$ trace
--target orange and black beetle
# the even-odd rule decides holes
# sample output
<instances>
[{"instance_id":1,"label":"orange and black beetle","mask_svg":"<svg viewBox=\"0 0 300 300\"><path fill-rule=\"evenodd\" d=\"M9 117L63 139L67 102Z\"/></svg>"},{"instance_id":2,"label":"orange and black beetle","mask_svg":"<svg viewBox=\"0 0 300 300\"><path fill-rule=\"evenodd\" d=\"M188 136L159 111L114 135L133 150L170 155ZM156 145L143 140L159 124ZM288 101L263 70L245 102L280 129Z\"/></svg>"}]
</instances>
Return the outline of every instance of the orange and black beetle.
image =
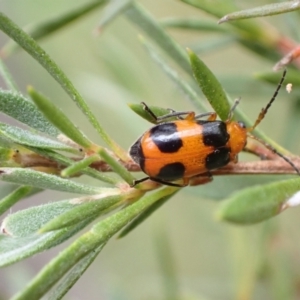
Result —
<instances>
[{"instance_id":1,"label":"orange and black beetle","mask_svg":"<svg viewBox=\"0 0 300 300\"><path fill-rule=\"evenodd\" d=\"M273 96L266 107L260 114L253 127L247 128L243 122L232 121L232 114L238 102L237 100L233 106L226 121L215 120L217 116L215 112L201 114L196 116L194 112L173 112L167 115L160 117L156 116L144 102L143 104L145 109L153 118L158 124L143 134L131 147L129 151L131 157L141 168L148 176L134 183L136 184L148 179L167 185L178 186L184 186L189 184L190 179L198 175L207 173L211 170L223 167L230 162L237 162L237 156L245 147L249 134L260 122L275 99L285 77L286 72L285 70ZM270 149L284 159L299 173L299 171L291 161L270 146L265 144ZM163 122L167 119L175 116L179 118L175 121ZM183 184L172 183L180 179L182 180ZM198 120L206 116L208 116L208 120Z\"/></svg>"}]
</instances>

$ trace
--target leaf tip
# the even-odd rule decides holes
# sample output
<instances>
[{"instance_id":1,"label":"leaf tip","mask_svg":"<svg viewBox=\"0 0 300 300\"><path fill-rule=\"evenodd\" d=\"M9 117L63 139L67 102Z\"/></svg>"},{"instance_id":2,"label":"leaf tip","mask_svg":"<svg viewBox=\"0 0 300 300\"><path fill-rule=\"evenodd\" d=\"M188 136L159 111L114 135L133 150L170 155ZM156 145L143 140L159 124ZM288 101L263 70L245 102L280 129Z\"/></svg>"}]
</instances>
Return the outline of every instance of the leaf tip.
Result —
<instances>
[{"instance_id":1,"label":"leaf tip","mask_svg":"<svg viewBox=\"0 0 300 300\"><path fill-rule=\"evenodd\" d=\"M48 228L48 226L45 226L41 228L37 231L37 234L42 235L42 234L46 234L50 232L55 230L56 229Z\"/></svg>"},{"instance_id":2,"label":"leaf tip","mask_svg":"<svg viewBox=\"0 0 300 300\"><path fill-rule=\"evenodd\" d=\"M34 90L33 86L29 85L27 87L27 91L30 95Z\"/></svg>"},{"instance_id":3,"label":"leaf tip","mask_svg":"<svg viewBox=\"0 0 300 300\"><path fill-rule=\"evenodd\" d=\"M223 212L221 211L223 210L218 209L220 210L218 210L214 213L213 217L215 221L220 222L225 221Z\"/></svg>"},{"instance_id":4,"label":"leaf tip","mask_svg":"<svg viewBox=\"0 0 300 300\"><path fill-rule=\"evenodd\" d=\"M229 21L229 19L228 15L226 15L220 19L217 24L219 24L219 25L228 21Z\"/></svg>"},{"instance_id":5,"label":"leaf tip","mask_svg":"<svg viewBox=\"0 0 300 300\"><path fill-rule=\"evenodd\" d=\"M191 64L193 62L191 61L197 60L198 56L193 52L194 51L189 48L186 48L186 50L188 54Z\"/></svg>"},{"instance_id":6,"label":"leaf tip","mask_svg":"<svg viewBox=\"0 0 300 300\"><path fill-rule=\"evenodd\" d=\"M133 107L137 104L133 103L127 103L127 106L132 109L132 107Z\"/></svg>"},{"instance_id":7,"label":"leaf tip","mask_svg":"<svg viewBox=\"0 0 300 300\"><path fill-rule=\"evenodd\" d=\"M297 192L291 196L288 200L281 205L280 212L288 208L295 207L300 205L300 191Z\"/></svg>"},{"instance_id":8,"label":"leaf tip","mask_svg":"<svg viewBox=\"0 0 300 300\"><path fill-rule=\"evenodd\" d=\"M125 234L122 232L115 238L118 240L122 239L123 238Z\"/></svg>"},{"instance_id":9,"label":"leaf tip","mask_svg":"<svg viewBox=\"0 0 300 300\"><path fill-rule=\"evenodd\" d=\"M195 54L194 53L191 49L187 47L186 50L189 55Z\"/></svg>"},{"instance_id":10,"label":"leaf tip","mask_svg":"<svg viewBox=\"0 0 300 300\"><path fill-rule=\"evenodd\" d=\"M66 171L64 170L63 169L60 173L60 176L63 178L68 178L69 177Z\"/></svg>"}]
</instances>

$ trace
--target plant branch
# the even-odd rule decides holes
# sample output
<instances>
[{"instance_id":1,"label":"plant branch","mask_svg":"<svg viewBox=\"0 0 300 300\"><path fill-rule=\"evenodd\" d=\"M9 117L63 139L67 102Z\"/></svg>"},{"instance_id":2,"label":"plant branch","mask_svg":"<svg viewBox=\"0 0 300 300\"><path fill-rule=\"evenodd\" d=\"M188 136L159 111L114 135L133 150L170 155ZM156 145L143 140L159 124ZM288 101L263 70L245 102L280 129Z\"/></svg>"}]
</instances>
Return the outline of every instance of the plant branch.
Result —
<instances>
[{"instance_id":1,"label":"plant branch","mask_svg":"<svg viewBox=\"0 0 300 300\"><path fill-rule=\"evenodd\" d=\"M263 160L246 162L230 163L227 166L211 171L211 175L226 175L249 174L295 174L295 170L285 161L281 159L276 155L265 155L261 154L261 156L269 160ZM59 163L54 162L36 155L28 154L31 157L24 158L24 154L21 165L26 168L43 167L48 167L57 168L58 171L62 170L66 167ZM109 172L113 171L111 167L104 161L96 161L91 164L90 167L98 171L103 172ZM124 167L126 169L131 172L137 172L141 171L140 167L132 161L123 162L119 161ZM288 157L295 165L296 167L300 169L300 157ZM76 157L77 158L73 158L74 162L80 160ZM41 159L35 159L36 157Z\"/></svg>"}]
</instances>

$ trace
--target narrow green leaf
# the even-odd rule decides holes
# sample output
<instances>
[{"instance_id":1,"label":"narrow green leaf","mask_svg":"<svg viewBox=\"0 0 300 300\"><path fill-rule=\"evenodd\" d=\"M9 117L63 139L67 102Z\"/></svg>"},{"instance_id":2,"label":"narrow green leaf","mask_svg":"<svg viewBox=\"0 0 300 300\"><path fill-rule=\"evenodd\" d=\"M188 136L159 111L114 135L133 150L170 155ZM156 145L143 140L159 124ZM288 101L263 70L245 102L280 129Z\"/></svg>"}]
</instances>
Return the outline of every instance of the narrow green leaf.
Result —
<instances>
[{"instance_id":1,"label":"narrow green leaf","mask_svg":"<svg viewBox=\"0 0 300 300\"><path fill-rule=\"evenodd\" d=\"M12 126L2 123L0 123L0 133L6 137L10 139L17 144L39 148L56 150L65 151L76 153L78 153L78 150L57 141L41 136L35 134L27 130L22 129L18 127Z\"/></svg>"},{"instance_id":2,"label":"narrow green leaf","mask_svg":"<svg viewBox=\"0 0 300 300\"><path fill-rule=\"evenodd\" d=\"M3 228L8 236L15 238L27 237L37 233L40 228L45 224L54 218L76 206L69 198L68 200L64 200L45 204L28 208L9 215L3 220L2 228Z\"/></svg>"},{"instance_id":3,"label":"narrow green leaf","mask_svg":"<svg viewBox=\"0 0 300 300\"><path fill-rule=\"evenodd\" d=\"M28 87L28 92L32 99L35 103L39 109L52 124L56 126L59 130L72 140L85 148L89 148L92 144L86 137L62 111L58 108L48 99L36 91L32 87Z\"/></svg>"},{"instance_id":4,"label":"narrow green leaf","mask_svg":"<svg viewBox=\"0 0 300 300\"><path fill-rule=\"evenodd\" d=\"M92 232L95 236L99 235L101 243L105 241L105 237L110 237L117 232L131 221L135 219L139 215L150 207L155 203L161 199L172 196L175 192L179 191L177 187L171 187L169 186L154 192L145 196L141 199L128 206L122 210L107 218L101 222L97 224L92 228Z\"/></svg>"},{"instance_id":5,"label":"narrow green leaf","mask_svg":"<svg viewBox=\"0 0 300 300\"><path fill-rule=\"evenodd\" d=\"M196 90L185 80L180 76L178 74L173 68L167 64L166 59L163 59L159 54L153 47L145 38L141 37L140 39L142 43L143 44L153 60L159 65L166 74L176 85L191 102L196 106L199 111L206 111L203 101L200 101L199 96Z\"/></svg>"},{"instance_id":6,"label":"narrow green leaf","mask_svg":"<svg viewBox=\"0 0 300 300\"><path fill-rule=\"evenodd\" d=\"M116 173L130 185L133 183L135 179L129 171L121 164L117 161L115 157L114 157L103 148L99 150L98 153L103 159L112 169L112 170Z\"/></svg>"},{"instance_id":7,"label":"narrow green leaf","mask_svg":"<svg viewBox=\"0 0 300 300\"><path fill-rule=\"evenodd\" d=\"M0 168L0 179L4 181L19 184L26 185L43 189L55 190L73 193L84 194L92 194L104 192L108 192L111 190L108 188L99 188L74 182L70 180L64 179L57 176L36 171L30 169L16 168Z\"/></svg>"},{"instance_id":8,"label":"narrow green leaf","mask_svg":"<svg viewBox=\"0 0 300 300\"><path fill-rule=\"evenodd\" d=\"M133 220L129 225L125 227L119 235L118 237L121 238L125 236L129 233L150 216L158 209L164 204L173 196L179 191L179 189L175 191L174 192L174 193L164 197L159 200L150 206Z\"/></svg>"},{"instance_id":9,"label":"narrow green leaf","mask_svg":"<svg viewBox=\"0 0 300 300\"><path fill-rule=\"evenodd\" d=\"M234 2L235 1L230 0L226 1L220 0L215 0L213 3L209 0L182 0L180 1L191 5L201 9L202 10L210 14L219 17L223 17L221 16L225 14L223 13L228 13L237 7L236 6Z\"/></svg>"},{"instance_id":10,"label":"narrow green leaf","mask_svg":"<svg viewBox=\"0 0 300 300\"><path fill-rule=\"evenodd\" d=\"M159 24L141 5L134 1L131 6L126 10L125 14L129 21L133 22L139 29L143 31L161 47L168 55L171 58L185 71L190 74L191 69L189 63L188 58L186 54L182 49L163 29Z\"/></svg>"},{"instance_id":11,"label":"narrow green leaf","mask_svg":"<svg viewBox=\"0 0 300 300\"><path fill-rule=\"evenodd\" d=\"M117 17L122 14L124 10L126 10L133 1L134 0L110 0L104 10L102 14L102 16L100 22L98 26L98 30L101 32L105 26L106 26L110 23Z\"/></svg>"},{"instance_id":12,"label":"narrow green leaf","mask_svg":"<svg viewBox=\"0 0 300 300\"><path fill-rule=\"evenodd\" d=\"M130 103L127 105L137 114L144 119L151 123L156 124L158 123L153 119L153 117L146 111L145 111L144 107L142 104L138 104ZM166 115L170 113L170 111L171 110L162 108L155 106L149 106L149 107L153 112L156 116L162 116ZM177 118L173 118L174 120ZM171 117L170 119L172 119Z\"/></svg>"},{"instance_id":13,"label":"narrow green leaf","mask_svg":"<svg viewBox=\"0 0 300 300\"><path fill-rule=\"evenodd\" d=\"M2 60L0 58L0 74L4 81L8 89L14 92L17 92L18 90L18 88L16 84L8 70Z\"/></svg>"},{"instance_id":14,"label":"narrow green leaf","mask_svg":"<svg viewBox=\"0 0 300 300\"><path fill-rule=\"evenodd\" d=\"M99 7L108 2L107 0L98 1L91 2L79 7L72 10L69 10L65 13L48 20L32 24L26 27L25 31L33 38L36 40L47 37L53 33L63 28L73 22L84 16L95 9L95 8ZM19 45L11 41L2 48L2 52L3 52L5 56L12 54L15 51L19 49Z\"/></svg>"},{"instance_id":15,"label":"narrow green leaf","mask_svg":"<svg viewBox=\"0 0 300 300\"><path fill-rule=\"evenodd\" d=\"M298 10L300 9L300 4L298 0L294 0L296 1L289 1L278 3L274 3L249 9L239 11L228 14L220 19L218 23L228 22L228 21L244 19L251 18L266 16L268 16L285 13L293 11Z\"/></svg>"},{"instance_id":16,"label":"narrow green leaf","mask_svg":"<svg viewBox=\"0 0 300 300\"><path fill-rule=\"evenodd\" d=\"M188 29L192 30L196 30L212 32L219 32L223 33L225 32L229 33L228 29L221 26L219 26L215 23L216 22L203 20L199 18L186 18L170 17L172 18L167 18L160 21L160 23L163 27L170 28Z\"/></svg>"},{"instance_id":17,"label":"narrow green leaf","mask_svg":"<svg viewBox=\"0 0 300 300\"><path fill-rule=\"evenodd\" d=\"M39 231L41 233L45 233L45 232L57 230L66 227L78 224L81 221L89 217L96 216L100 216L102 213L123 200L125 196L120 194L120 190L115 188L115 195L98 195L90 197L86 197L83 203L76 205L74 205L71 209L66 211L55 218L51 220L42 227ZM114 192L112 189L112 194Z\"/></svg>"},{"instance_id":18,"label":"narrow green leaf","mask_svg":"<svg viewBox=\"0 0 300 300\"><path fill-rule=\"evenodd\" d=\"M64 169L61 173L61 176L64 177L70 177L75 174L79 173L84 169L94 162L100 159L98 155L94 155L85 158L80 161L74 163L68 167Z\"/></svg>"},{"instance_id":19,"label":"narrow green leaf","mask_svg":"<svg viewBox=\"0 0 300 300\"><path fill-rule=\"evenodd\" d=\"M161 198L173 193L176 188L172 187L167 187L154 192L102 221L94 225L91 230L80 237L67 248L61 252L46 266L39 273L27 286L24 290L17 294L13 299L18 300L39 299L44 295L72 268L83 258L106 242L118 231L148 207Z\"/></svg>"},{"instance_id":20,"label":"narrow green leaf","mask_svg":"<svg viewBox=\"0 0 300 300\"><path fill-rule=\"evenodd\" d=\"M50 248L49 245L57 244L57 240L59 237L59 232L49 233L41 235L33 235L25 237L19 238L14 238L7 236L3 236L5 235L0 236L0 267L4 267L13 264L26 258Z\"/></svg>"},{"instance_id":21,"label":"narrow green leaf","mask_svg":"<svg viewBox=\"0 0 300 300\"><path fill-rule=\"evenodd\" d=\"M47 295L47 299L50 300L55 300L62 299L62 298L68 291L77 281L91 264L95 259L105 245L106 244L102 244L96 249L87 255L76 264L71 270L71 271L66 274L58 285Z\"/></svg>"},{"instance_id":22,"label":"narrow green leaf","mask_svg":"<svg viewBox=\"0 0 300 300\"><path fill-rule=\"evenodd\" d=\"M62 243L92 222L95 218L89 217L89 218L70 228L70 227L57 231L44 234L34 234L24 237L20 237L0 236L0 267L6 266L14 263L31 256L35 254L46 250ZM29 219L25 219L24 222L27 222L24 226L26 227Z\"/></svg>"},{"instance_id":23,"label":"narrow green leaf","mask_svg":"<svg viewBox=\"0 0 300 300\"><path fill-rule=\"evenodd\" d=\"M58 66L42 48L38 45L36 41L27 34L11 20L7 16L0 12L0 29L15 41L36 60L46 69L49 73L61 86L87 117L88 119L106 144L121 158L125 161L128 159L127 153L117 144L111 139L100 125L95 116L90 109L86 103L83 98L73 85L72 83Z\"/></svg>"},{"instance_id":24,"label":"narrow green leaf","mask_svg":"<svg viewBox=\"0 0 300 300\"><path fill-rule=\"evenodd\" d=\"M277 86L278 83L282 75L281 73L275 72L264 72L266 73L261 73L255 74L255 77L260 80L270 83L271 83ZM286 76L285 83L292 83L294 89L300 87L300 81L299 72L298 70L290 69L289 69Z\"/></svg>"},{"instance_id":25,"label":"narrow green leaf","mask_svg":"<svg viewBox=\"0 0 300 300\"><path fill-rule=\"evenodd\" d=\"M157 124L157 121L153 119L153 117L144 109L144 105L142 104L129 103L128 105L134 112L147 121L153 124ZM158 117L165 116L171 113L170 109L167 109L156 106L148 106L154 114ZM163 120L165 121L169 121L176 120L179 118L172 116L170 117ZM186 111L187 114L190 111Z\"/></svg>"},{"instance_id":26,"label":"narrow green leaf","mask_svg":"<svg viewBox=\"0 0 300 300\"><path fill-rule=\"evenodd\" d=\"M9 116L41 132L43 132L55 137L60 133L43 115L32 102L28 101L25 97L20 94L10 91L6 91L0 90L0 111Z\"/></svg>"},{"instance_id":27,"label":"narrow green leaf","mask_svg":"<svg viewBox=\"0 0 300 300\"><path fill-rule=\"evenodd\" d=\"M239 38L240 43L244 46L261 55L265 58L269 56L273 59L276 52L276 47L278 44L278 39L281 35L273 27L271 31L270 29L262 23L255 21L251 20L247 20L243 22L233 22L229 24L232 26L231 31L235 33ZM233 11L237 10L236 1L231 1L215 0L213 3L209 0L180 0L183 2L187 3L200 9L218 18L220 18L225 15Z\"/></svg>"},{"instance_id":28,"label":"narrow green leaf","mask_svg":"<svg viewBox=\"0 0 300 300\"><path fill-rule=\"evenodd\" d=\"M226 94L221 85L217 79L214 75L208 68L200 59L197 55L190 50L188 50L190 58L192 68L194 76L202 91L213 108L213 109L222 120L227 120L230 109L230 106Z\"/></svg>"},{"instance_id":29,"label":"narrow green leaf","mask_svg":"<svg viewBox=\"0 0 300 300\"><path fill-rule=\"evenodd\" d=\"M0 201L0 215L7 211L10 208L16 203L20 200L31 195L40 191L40 190L32 188L33 187L27 186L21 186L2 199Z\"/></svg>"},{"instance_id":30,"label":"narrow green leaf","mask_svg":"<svg viewBox=\"0 0 300 300\"><path fill-rule=\"evenodd\" d=\"M252 224L263 221L276 215L289 206L287 201L297 192L300 190L300 178L292 179L273 183L265 185L251 187L238 192L233 195L222 203L217 213L218 219L239 224Z\"/></svg>"}]
</instances>

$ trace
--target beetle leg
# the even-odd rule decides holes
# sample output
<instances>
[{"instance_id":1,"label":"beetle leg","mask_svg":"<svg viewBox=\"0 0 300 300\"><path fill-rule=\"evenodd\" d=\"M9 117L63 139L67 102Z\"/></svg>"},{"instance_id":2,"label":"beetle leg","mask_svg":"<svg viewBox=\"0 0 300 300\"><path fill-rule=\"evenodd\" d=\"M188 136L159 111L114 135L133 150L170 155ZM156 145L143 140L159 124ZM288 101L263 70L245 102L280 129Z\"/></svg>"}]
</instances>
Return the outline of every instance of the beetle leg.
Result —
<instances>
[{"instance_id":1,"label":"beetle leg","mask_svg":"<svg viewBox=\"0 0 300 300\"><path fill-rule=\"evenodd\" d=\"M160 116L156 116L155 114L145 102L141 102L145 111L154 119L156 123L158 123L172 117L176 117L179 119L191 120L192 121L196 119L200 119L208 116L208 121L215 121L218 115L214 112L208 112L196 115L195 116L195 112L191 111L176 112L175 110L171 109L169 109L171 113L164 115ZM182 117L185 116L184 118Z\"/></svg>"},{"instance_id":2,"label":"beetle leg","mask_svg":"<svg viewBox=\"0 0 300 300\"><path fill-rule=\"evenodd\" d=\"M170 112L170 114L172 114L179 113L174 110L175 109L168 108L168 109ZM183 120L184 119L181 115L177 115L177 117L179 120Z\"/></svg>"},{"instance_id":3,"label":"beetle leg","mask_svg":"<svg viewBox=\"0 0 300 300\"><path fill-rule=\"evenodd\" d=\"M145 177L137 180L134 180L132 184L129 186L133 187L140 183L141 183L151 178L149 177Z\"/></svg>"},{"instance_id":4,"label":"beetle leg","mask_svg":"<svg viewBox=\"0 0 300 300\"><path fill-rule=\"evenodd\" d=\"M156 123L160 123L160 122L172 117L179 117L177 118L181 119L181 117L186 115L187 116L183 119L189 118L188 119L194 120L195 113L192 111L177 112L173 110L168 114L160 116L156 116L155 114L149 107L146 103L142 102L141 103L145 111L154 119Z\"/></svg>"},{"instance_id":5,"label":"beetle leg","mask_svg":"<svg viewBox=\"0 0 300 300\"><path fill-rule=\"evenodd\" d=\"M183 184L179 184L167 181L166 181L159 179L150 177L146 177L141 179L135 180L131 186L132 187L136 186L138 184L143 182L147 180L149 180L165 185L177 187L183 187L187 186L189 182L189 178L183 178Z\"/></svg>"},{"instance_id":6,"label":"beetle leg","mask_svg":"<svg viewBox=\"0 0 300 300\"><path fill-rule=\"evenodd\" d=\"M176 117L179 119L183 119L194 120L195 118L195 113L191 111L179 112L174 111L169 114L168 114L161 116L157 117L157 120L158 122L163 121L169 118ZM182 118L182 116L185 116L186 114L186 117Z\"/></svg>"},{"instance_id":7,"label":"beetle leg","mask_svg":"<svg viewBox=\"0 0 300 300\"><path fill-rule=\"evenodd\" d=\"M190 184L188 185L193 186L202 185L211 182L213 179L213 177L211 173L209 172L201 174L195 176L191 178L190 179Z\"/></svg>"},{"instance_id":8,"label":"beetle leg","mask_svg":"<svg viewBox=\"0 0 300 300\"><path fill-rule=\"evenodd\" d=\"M142 106L143 104L143 108L151 117L152 115L152 117L157 123L157 117L154 113L145 102L141 102Z\"/></svg>"},{"instance_id":9,"label":"beetle leg","mask_svg":"<svg viewBox=\"0 0 300 300\"><path fill-rule=\"evenodd\" d=\"M161 184L169 186L178 187L184 187L188 185L189 184L185 182L183 178L183 184L180 184L171 182L158 179L154 178L148 178L151 180L155 182L161 183Z\"/></svg>"},{"instance_id":10,"label":"beetle leg","mask_svg":"<svg viewBox=\"0 0 300 300\"><path fill-rule=\"evenodd\" d=\"M200 118L207 117L208 115L208 119L206 120L211 121L215 121L217 117L217 114L214 112L208 112L200 114L199 114L194 117L195 121L197 119L202 119Z\"/></svg>"},{"instance_id":11,"label":"beetle leg","mask_svg":"<svg viewBox=\"0 0 300 300\"><path fill-rule=\"evenodd\" d=\"M211 121L215 121L217 117L217 114L215 112L211 112L209 115L208 119L206 120Z\"/></svg>"}]
</instances>

